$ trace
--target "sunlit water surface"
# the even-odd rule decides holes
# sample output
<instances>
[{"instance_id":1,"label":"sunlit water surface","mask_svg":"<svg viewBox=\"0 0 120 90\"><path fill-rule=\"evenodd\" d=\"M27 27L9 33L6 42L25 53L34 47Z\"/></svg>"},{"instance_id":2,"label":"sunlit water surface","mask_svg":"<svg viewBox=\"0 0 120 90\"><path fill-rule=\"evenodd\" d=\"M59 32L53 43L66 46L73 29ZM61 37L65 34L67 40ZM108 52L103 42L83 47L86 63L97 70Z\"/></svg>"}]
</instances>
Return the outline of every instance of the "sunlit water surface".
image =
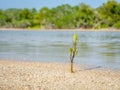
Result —
<instances>
[{"instance_id":1,"label":"sunlit water surface","mask_svg":"<svg viewBox=\"0 0 120 90\"><path fill-rule=\"evenodd\" d=\"M120 70L120 32L91 32L87 31L85 32L79 31L73 32L75 31L0 31L0 59L20 60L27 61L31 61L50 62L62 62L64 63L69 62L69 49L72 45L72 37L74 33L77 33L79 37L78 46L77 44L78 53L74 60L74 63L82 64L105 67L105 68L118 69Z\"/></svg>"}]
</instances>

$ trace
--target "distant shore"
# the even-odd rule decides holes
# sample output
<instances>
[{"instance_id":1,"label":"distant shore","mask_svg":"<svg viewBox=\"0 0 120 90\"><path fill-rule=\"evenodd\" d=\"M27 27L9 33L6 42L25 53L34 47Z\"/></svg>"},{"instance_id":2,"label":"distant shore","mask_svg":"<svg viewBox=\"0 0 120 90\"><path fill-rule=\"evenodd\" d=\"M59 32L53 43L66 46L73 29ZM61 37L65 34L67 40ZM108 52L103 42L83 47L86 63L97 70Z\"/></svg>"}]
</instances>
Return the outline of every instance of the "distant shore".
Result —
<instances>
[{"instance_id":1,"label":"distant shore","mask_svg":"<svg viewBox=\"0 0 120 90\"><path fill-rule=\"evenodd\" d=\"M74 73L70 73L69 70L69 62L68 64L56 63L37 62L26 62L20 61L0 60L0 89L3 90L120 90L120 71L107 70L100 68L85 68L81 66L75 65L74 66Z\"/></svg>"},{"instance_id":2,"label":"distant shore","mask_svg":"<svg viewBox=\"0 0 120 90\"><path fill-rule=\"evenodd\" d=\"M77 29L47 29L35 28L37 29L29 28L24 29L26 28L0 28L0 30L14 30L12 31L17 30L26 30L31 31L29 30L42 31L118 31L116 32L120 31L120 29L111 28L99 29L81 29L83 28Z\"/></svg>"}]
</instances>

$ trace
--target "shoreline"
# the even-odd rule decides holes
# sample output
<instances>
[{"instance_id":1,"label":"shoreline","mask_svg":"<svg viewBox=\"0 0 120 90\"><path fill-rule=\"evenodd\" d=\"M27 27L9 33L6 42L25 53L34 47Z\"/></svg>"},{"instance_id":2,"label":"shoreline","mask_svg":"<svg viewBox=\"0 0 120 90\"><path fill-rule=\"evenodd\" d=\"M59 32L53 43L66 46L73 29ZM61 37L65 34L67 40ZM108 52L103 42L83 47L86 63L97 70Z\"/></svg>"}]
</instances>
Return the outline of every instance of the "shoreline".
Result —
<instances>
[{"instance_id":1,"label":"shoreline","mask_svg":"<svg viewBox=\"0 0 120 90\"><path fill-rule=\"evenodd\" d=\"M0 60L0 89L7 90L47 90L120 90L120 71L116 71L100 68L96 68L86 69L82 66L77 66L79 65L74 64L74 73L70 73L69 70L69 63L64 63L66 64L60 63L56 63L38 62L19 61L11 60L13 61L1 59L3 60Z\"/></svg>"},{"instance_id":2,"label":"shoreline","mask_svg":"<svg viewBox=\"0 0 120 90\"><path fill-rule=\"evenodd\" d=\"M24 30L29 31L33 31L31 30L36 31L110 31L113 32L111 31L115 32L113 31L120 32L120 29L111 28L99 29L81 29L83 28L77 29L42 29L38 28L34 29L30 28L22 29L24 28L0 28L0 32L1 30L5 31L4 30L8 31L6 30L11 31L23 31Z\"/></svg>"}]
</instances>

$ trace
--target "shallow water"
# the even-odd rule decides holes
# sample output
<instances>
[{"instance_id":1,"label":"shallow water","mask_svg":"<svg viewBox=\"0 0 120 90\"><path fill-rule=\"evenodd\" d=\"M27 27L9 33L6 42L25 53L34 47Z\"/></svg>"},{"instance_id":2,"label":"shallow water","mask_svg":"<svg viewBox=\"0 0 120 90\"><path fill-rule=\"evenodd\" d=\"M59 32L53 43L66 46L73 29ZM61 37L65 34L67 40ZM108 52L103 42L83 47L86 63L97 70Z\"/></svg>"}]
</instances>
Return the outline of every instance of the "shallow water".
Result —
<instances>
[{"instance_id":1,"label":"shallow water","mask_svg":"<svg viewBox=\"0 0 120 90\"><path fill-rule=\"evenodd\" d=\"M59 62L69 62L69 49L72 45L72 37L75 32L71 31L0 31L0 59L11 59L28 61L32 61ZM120 32L89 32L76 31L79 37L79 41L77 47L78 51L78 55L75 57L74 62L75 63L85 64L97 66L100 66L108 68L116 69L120 69Z\"/></svg>"}]
</instances>

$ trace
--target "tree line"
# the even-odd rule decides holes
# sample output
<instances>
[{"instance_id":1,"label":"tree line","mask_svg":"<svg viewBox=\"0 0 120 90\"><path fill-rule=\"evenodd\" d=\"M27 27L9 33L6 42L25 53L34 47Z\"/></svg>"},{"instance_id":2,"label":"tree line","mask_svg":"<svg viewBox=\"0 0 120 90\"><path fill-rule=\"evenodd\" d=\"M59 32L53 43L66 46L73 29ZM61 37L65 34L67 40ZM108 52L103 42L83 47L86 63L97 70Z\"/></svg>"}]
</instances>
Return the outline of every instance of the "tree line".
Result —
<instances>
[{"instance_id":1,"label":"tree line","mask_svg":"<svg viewBox=\"0 0 120 90\"><path fill-rule=\"evenodd\" d=\"M109 1L103 4L99 7L97 8L93 8L88 5L84 4L86 3L82 3L80 4L75 6L71 6L68 4L61 5L54 8L42 7L39 11L34 8L32 9L25 8L23 9L12 8L4 10L0 9L0 28L32 28L49 29L77 29L81 28L88 29L92 28L96 29L105 28L120 28L120 3L119 3L115 0L107 0Z\"/></svg>"}]
</instances>

